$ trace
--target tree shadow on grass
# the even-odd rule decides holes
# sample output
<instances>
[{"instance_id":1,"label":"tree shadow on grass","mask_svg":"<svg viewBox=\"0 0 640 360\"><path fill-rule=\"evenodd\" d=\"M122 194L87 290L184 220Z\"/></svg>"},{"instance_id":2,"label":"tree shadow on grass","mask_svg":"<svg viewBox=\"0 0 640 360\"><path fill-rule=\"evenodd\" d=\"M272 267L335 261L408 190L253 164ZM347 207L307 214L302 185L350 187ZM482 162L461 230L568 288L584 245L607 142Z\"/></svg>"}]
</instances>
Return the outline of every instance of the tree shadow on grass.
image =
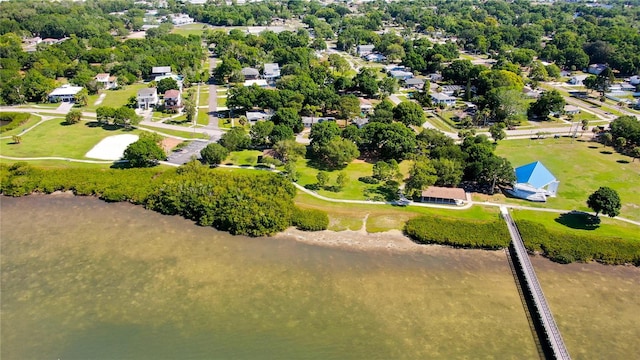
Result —
<instances>
[{"instance_id":1,"label":"tree shadow on grass","mask_svg":"<svg viewBox=\"0 0 640 360\"><path fill-rule=\"evenodd\" d=\"M562 214L554 220L558 223L563 225L574 229L585 230L594 230L599 228L601 220L600 218L584 212L576 211L571 212Z\"/></svg>"},{"instance_id":2,"label":"tree shadow on grass","mask_svg":"<svg viewBox=\"0 0 640 360\"><path fill-rule=\"evenodd\" d=\"M623 159L615 161L618 163L625 164L629 164L630 162L628 160L624 160Z\"/></svg>"},{"instance_id":3,"label":"tree shadow on grass","mask_svg":"<svg viewBox=\"0 0 640 360\"><path fill-rule=\"evenodd\" d=\"M112 169L130 169L132 168L129 162L127 161L116 161L109 167Z\"/></svg>"},{"instance_id":4,"label":"tree shadow on grass","mask_svg":"<svg viewBox=\"0 0 640 360\"><path fill-rule=\"evenodd\" d=\"M600 151L601 154L610 155L614 153L610 151L606 151L607 150L603 151Z\"/></svg>"},{"instance_id":5,"label":"tree shadow on grass","mask_svg":"<svg viewBox=\"0 0 640 360\"><path fill-rule=\"evenodd\" d=\"M596 146L588 146L588 148L592 149L596 149L600 147Z\"/></svg>"},{"instance_id":6,"label":"tree shadow on grass","mask_svg":"<svg viewBox=\"0 0 640 360\"><path fill-rule=\"evenodd\" d=\"M102 123L95 121L89 121L91 122L86 122L85 125L86 126L90 128L102 128L103 130L110 131L118 131L116 130L130 131L134 129L131 127L124 127L116 124Z\"/></svg>"}]
</instances>

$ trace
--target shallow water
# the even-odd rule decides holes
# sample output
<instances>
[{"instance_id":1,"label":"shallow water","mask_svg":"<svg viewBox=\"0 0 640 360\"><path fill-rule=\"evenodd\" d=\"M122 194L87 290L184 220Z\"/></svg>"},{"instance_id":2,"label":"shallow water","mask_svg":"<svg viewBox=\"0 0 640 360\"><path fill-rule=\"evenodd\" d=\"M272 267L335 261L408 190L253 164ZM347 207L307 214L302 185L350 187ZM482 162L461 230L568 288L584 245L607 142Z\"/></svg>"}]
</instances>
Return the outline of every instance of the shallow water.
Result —
<instances>
[{"instance_id":1,"label":"shallow water","mask_svg":"<svg viewBox=\"0 0 640 360\"><path fill-rule=\"evenodd\" d=\"M376 251L353 251L308 245L288 239L238 237L199 226L178 217L163 216L126 203L110 204L95 199L63 196L33 196L22 198L1 198L1 359L312 359L537 358L537 350L504 252L447 249L433 253L396 253ZM619 286L635 286L635 294L621 293L626 307L636 298L640 285L635 281ZM637 323L626 334L636 336L619 342L636 343ZM542 272L557 280L557 272L552 265ZM589 278L588 274L574 286L576 292ZM583 313L575 312L563 318L571 321ZM618 278L604 272L610 284ZM563 300L552 293L548 298ZM627 344L622 351L634 349Z\"/></svg>"}]
</instances>

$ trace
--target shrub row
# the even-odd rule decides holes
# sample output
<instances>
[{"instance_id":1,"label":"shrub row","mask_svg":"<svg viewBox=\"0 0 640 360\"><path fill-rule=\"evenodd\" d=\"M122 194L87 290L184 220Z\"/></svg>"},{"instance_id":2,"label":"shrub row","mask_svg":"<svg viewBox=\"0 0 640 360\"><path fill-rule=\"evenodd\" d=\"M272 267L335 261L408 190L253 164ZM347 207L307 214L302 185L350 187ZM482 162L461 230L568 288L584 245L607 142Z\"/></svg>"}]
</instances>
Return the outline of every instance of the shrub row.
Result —
<instances>
[{"instance_id":1,"label":"shrub row","mask_svg":"<svg viewBox=\"0 0 640 360\"><path fill-rule=\"evenodd\" d=\"M295 207L292 201L296 191L292 184L276 174L268 172L242 173L233 173L216 171L197 163L192 163L177 169L106 169L102 170L77 168L59 169L45 169L32 167L24 163L16 163L10 166L0 164L0 193L11 196L23 196L34 192L51 193L55 191L72 191L78 195L92 195L108 201L128 201L139 204L143 204L148 208L165 214L180 215L193 220L204 226L212 226L220 230L242 235L259 236L272 234L283 230L291 225Z\"/></svg>"},{"instance_id":2,"label":"shrub row","mask_svg":"<svg viewBox=\"0 0 640 360\"><path fill-rule=\"evenodd\" d=\"M613 237L607 237L592 235L574 234L563 232L550 231L544 225L526 220L517 220L516 222L524 242L528 250L542 253L554 261L562 263L570 263L576 261L596 261L606 264L621 264L630 263L640 267L640 240L628 239Z\"/></svg>"},{"instance_id":3,"label":"shrub row","mask_svg":"<svg viewBox=\"0 0 640 360\"><path fill-rule=\"evenodd\" d=\"M0 133L12 130L22 125L28 121L31 115L27 113L17 113L5 112L0 114L0 122L8 122L8 124L0 127Z\"/></svg>"},{"instance_id":4,"label":"shrub row","mask_svg":"<svg viewBox=\"0 0 640 360\"><path fill-rule=\"evenodd\" d=\"M303 209L295 208L292 219L292 225L300 230L307 231L315 231L326 230L329 224L329 220L328 216L326 212L320 210L310 209Z\"/></svg>"},{"instance_id":5,"label":"shrub row","mask_svg":"<svg viewBox=\"0 0 640 360\"><path fill-rule=\"evenodd\" d=\"M428 243L448 245L456 247L471 248L494 249L499 249L508 246L510 238L506 224L501 220L489 221L454 220L438 217L423 216L407 221L404 232L415 241L421 243Z\"/></svg>"}]
</instances>

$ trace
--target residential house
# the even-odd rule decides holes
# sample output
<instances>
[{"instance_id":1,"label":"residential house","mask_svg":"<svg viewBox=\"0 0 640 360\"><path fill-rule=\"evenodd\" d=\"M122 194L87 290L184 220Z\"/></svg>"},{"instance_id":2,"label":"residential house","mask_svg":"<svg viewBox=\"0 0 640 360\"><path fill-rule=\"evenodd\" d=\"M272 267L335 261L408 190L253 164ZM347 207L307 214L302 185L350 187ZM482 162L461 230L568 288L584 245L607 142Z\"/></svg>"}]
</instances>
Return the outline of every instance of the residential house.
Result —
<instances>
[{"instance_id":1,"label":"residential house","mask_svg":"<svg viewBox=\"0 0 640 360\"><path fill-rule=\"evenodd\" d=\"M580 108L577 107L572 105L565 105L564 108L564 113L568 115L575 115L579 113L580 113Z\"/></svg>"},{"instance_id":2,"label":"residential house","mask_svg":"<svg viewBox=\"0 0 640 360\"><path fill-rule=\"evenodd\" d=\"M432 74L428 74L427 76L432 83L436 82L441 81L443 80L443 76L441 74L437 73L430 73Z\"/></svg>"},{"instance_id":3,"label":"residential house","mask_svg":"<svg viewBox=\"0 0 640 360\"><path fill-rule=\"evenodd\" d=\"M165 75L160 75L155 77L154 80L157 83L166 78L170 78L176 81L177 86L179 91L182 91L183 87L183 77L181 76L170 73L169 73Z\"/></svg>"},{"instance_id":4,"label":"residential house","mask_svg":"<svg viewBox=\"0 0 640 360\"><path fill-rule=\"evenodd\" d=\"M540 97L541 96L541 92L536 90L531 89L531 88L526 87L523 89L523 93L525 97L536 99Z\"/></svg>"},{"instance_id":5,"label":"residential house","mask_svg":"<svg viewBox=\"0 0 640 360\"><path fill-rule=\"evenodd\" d=\"M386 73L387 72L403 70L407 70L408 69L404 66L396 64L389 64L384 67Z\"/></svg>"},{"instance_id":6,"label":"residential house","mask_svg":"<svg viewBox=\"0 0 640 360\"><path fill-rule=\"evenodd\" d=\"M405 88L410 89L422 90L424 88L425 82L423 79L419 78L409 78L404 81L405 87Z\"/></svg>"},{"instance_id":7,"label":"residential house","mask_svg":"<svg viewBox=\"0 0 640 360\"><path fill-rule=\"evenodd\" d=\"M260 78L260 73L257 69L249 67L246 67L240 70L246 81L247 80L255 80Z\"/></svg>"},{"instance_id":8,"label":"residential house","mask_svg":"<svg viewBox=\"0 0 640 360\"><path fill-rule=\"evenodd\" d=\"M583 81L589 76L587 75L574 75L576 76L572 76L568 81L569 84L574 85L580 86L583 85Z\"/></svg>"},{"instance_id":9,"label":"residential house","mask_svg":"<svg viewBox=\"0 0 640 360\"><path fill-rule=\"evenodd\" d=\"M253 80L246 80L243 84L243 86L247 87L251 86L256 85L259 87L265 88L269 86L266 80L262 79L257 79Z\"/></svg>"},{"instance_id":10,"label":"residential house","mask_svg":"<svg viewBox=\"0 0 640 360\"><path fill-rule=\"evenodd\" d=\"M304 116L303 115L302 120L304 127L310 128L313 124L320 123L327 121L335 121L335 117L308 117Z\"/></svg>"},{"instance_id":11,"label":"residential house","mask_svg":"<svg viewBox=\"0 0 640 360\"><path fill-rule=\"evenodd\" d=\"M359 128L361 128L365 125L369 123L369 119L368 118L356 117L356 118L351 121L351 122Z\"/></svg>"},{"instance_id":12,"label":"residential house","mask_svg":"<svg viewBox=\"0 0 640 360\"><path fill-rule=\"evenodd\" d=\"M541 162L537 161L532 163L521 166L515 169L516 180L512 190L506 190L512 195L519 198L526 199L531 201L546 202L547 197L556 197L559 182Z\"/></svg>"},{"instance_id":13,"label":"residential house","mask_svg":"<svg viewBox=\"0 0 640 360\"><path fill-rule=\"evenodd\" d=\"M374 62L383 62L387 60L386 56L382 55L384 54L376 53L371 53L367 55L366 54L365 58L367 61Z\"/></svg>"},{"instance_id":14,"label":"residential house","mask_svg":"<svg viewBox=\"0 0 640 360\"><path fill-rule=\"evenodd\" d=\"M141 89L137 92L137 96L138 108L145 109L149 109L149 108L157 106L159 101L157 90L157 88L145 88Z\"/></svg>"},{"instance_id":15,"label":"residential house","mask_svg":"<svg viewBox=\"0 0 640 360\"><path fill-rule=\"evenodd\" d=\"M588 67L587 71L589 74L598 75L604 71L607 67L607 65L603 64L590 64Z\"/></svg>"},{"instance_id":16,"label":"residential house","mask_svg":"<svg viewBox=\"0 0 640 360\"><path fill-rule=\"evenodd\" d=\"M369 114L373 112L373 106L370 101L361 97L359 98L360 104L360 110L362 114Z\"/></svg>"},{"instance_id":17,"label":"residential house","mask_svg":"<svg viewBox=\"0 0 640 360\"><path fill-rule=\"evenodd\" d=\"M280 77L281 76L280 71L279 64L275 63L265 63L264 65L263 76L266 80L270 81L274 81Z\"/></svg>"},{"instance_id":18,"label":"residential house","mask_svg":"<svg viewBox=\"0 0 640 360\"><path fill-rule=\"evenodd\" d=\"M49 38L45 38L44 40L43 38L41 42L46 44L49 45L53 45L59 43L60 41L59 39Z\"/></svg>"},{"instance_id":19,"label":"residential house","mask_svg":"<svg viewBox=\"0 0 640 360\"><path fill-rule=\"evenodd\" d=\"M396 79L401 80L405 80L413 77L413 73L408 71L398 70L393 70L389 72L390 76Z\"/></svg>"},{"instance_id":20,"label":"residential house","mask_svg":"<svg viewBox=\"0 0 640 360\"><path fill-rule=\"evenodd\" d=\"M152 67L151 75L152 77L168 75L172 73L171 67L169 66L161 66L157 67Z\"/></svg>"},{"instance_id":21,"label":"residential house","mask_svg":"<svg viewBox=\"0 0 640 360\"><path fill-rule=\"evenodd\" d=\"M179 90L172 89L166 91L163 97L164 104L165 108L174 110L179 108L182 106L181 101L181 94Z\"/></svg>"},{"instance_id":22,"label":"residential house","mask_svg":"<svg viewBox=\"0 0 640 360\"><path fill-rule=\"evenodd\" d=\"M176 14L169 16L171 17L171 21L174 25L178 26L181 25L190 24L194 22L194 19L189 16L189 15L180 13L182 14Z\"/></svg>"},{"instance_id":23,"label":"residential house","mask_svg":"<svg viewBox=\"0 0 640 360\"><path fill-rule=\"evenodd\" d=\"M265 120L269 120L272 116L273 114L268 113L260 111L261 112L253 112L247 111L245 115L245 116L249 122L255 123L257 121Z\"/></svg>"},{"instance_id":24,"label":"residential house","mask_svg":"<svg viewBox=\"0 0 640 360\"><path fill-rule=\"evenodd\" d=\"M454 94L458 94L465 90L465 86L459 85L442 85L440 88L442 93L447 94L445 95L453 96Z\"/></svg>"},{"instance_id":25,"label":"residential house","mask_svg":"<svg viewBox=\"0 0 640 360\"><path fill-rule=\"evenodd\" d=\"M456 98L443 93L439 93L435 92L437 93L432 93L430 94L431 100L434 105L438 105L443 104L446 106L450 106L454 105L457 99Z\"/></svg>"},{"instance_id":26,"label":"residential house","mask_svg":"<svg viewBox=\"0 0 640 360\"><path fill-rule=\"evenodd\" d=\"M102 88L107 90L117 88L118 86L117 82L117 78L116 76L112 76L111 77L109 73L98 73L95 78L96 82L102 85Z\"/></svg>"},{"instance_id":27,"label":"residential house","mask_svg":"<svg viewBox=\"0 0 640 360\"><path fill-rule=\"evenodd\" d=\"M375 45L369 44L367 45L358 45L357 48L357 52L358 56L363 57L368 55L372 53L375 47Z\"/></svg>"},{"instance_id":28,"label":"residential house","mask_svg":"<svg viewBox=\"0 0 640 360\"><path fill-rule=\"evenodd\" d=\"M48 95L48 100L51 102L74 102L74 96L84 88L79 86L74 86L66 84L55 89L50 93Z\"/></svg>"}]
</instances>

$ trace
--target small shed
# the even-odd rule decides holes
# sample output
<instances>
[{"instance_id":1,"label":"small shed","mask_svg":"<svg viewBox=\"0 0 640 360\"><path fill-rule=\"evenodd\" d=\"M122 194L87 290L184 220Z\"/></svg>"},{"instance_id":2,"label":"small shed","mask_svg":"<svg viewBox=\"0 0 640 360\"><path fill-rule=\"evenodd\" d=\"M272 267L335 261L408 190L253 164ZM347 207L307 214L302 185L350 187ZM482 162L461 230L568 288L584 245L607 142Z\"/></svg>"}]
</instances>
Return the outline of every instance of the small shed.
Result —
<instances>
[{"instance_id":1,"label":"small shed","mask_svg":"<svg viewBox=\"0 0 640 360\"><path fill-rule=\"evenodd\" d=\"M431 186L422 191L421 198L421 202L427 202L440 204L455 205L463 205L467 199L466 194L464 190L460 188L451 188Z\"/></svg>"}]
</instances>

